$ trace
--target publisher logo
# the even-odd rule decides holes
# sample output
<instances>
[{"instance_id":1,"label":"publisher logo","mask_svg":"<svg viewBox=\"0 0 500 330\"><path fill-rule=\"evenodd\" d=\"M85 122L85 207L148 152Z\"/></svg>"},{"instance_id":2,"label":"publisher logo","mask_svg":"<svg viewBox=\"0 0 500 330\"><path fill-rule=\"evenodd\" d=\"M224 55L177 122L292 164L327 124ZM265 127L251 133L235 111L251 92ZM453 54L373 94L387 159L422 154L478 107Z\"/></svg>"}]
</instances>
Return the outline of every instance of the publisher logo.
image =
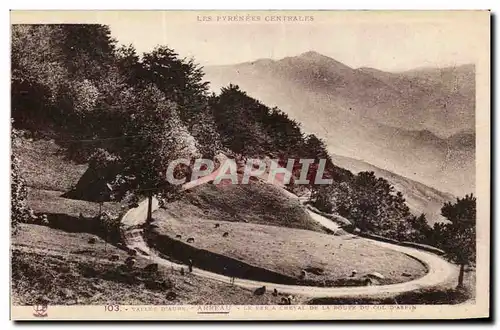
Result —
<instances>
[{"instance_id":1,"label":"publisher logo","mask_svg":"<svg viewBox=\"0 0 500 330\"><path fill-rule=\"evenodd\" d=\"M33 315L36 317L47 317L47 312L48 306L46 305L34 305L33 307L34 311Z\"/></svg>"}]
</instances>

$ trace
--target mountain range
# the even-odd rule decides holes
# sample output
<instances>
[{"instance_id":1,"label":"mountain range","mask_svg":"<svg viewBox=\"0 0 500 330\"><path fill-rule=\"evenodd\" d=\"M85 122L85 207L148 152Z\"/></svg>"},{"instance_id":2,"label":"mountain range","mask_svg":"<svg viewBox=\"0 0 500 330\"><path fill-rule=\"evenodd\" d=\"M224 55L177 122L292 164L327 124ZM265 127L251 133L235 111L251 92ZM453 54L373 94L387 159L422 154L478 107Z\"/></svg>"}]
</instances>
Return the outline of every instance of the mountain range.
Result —
<instances>
[{"instance_id":1,"label":"mountain range","mask_svg":"<svg viewBox=\"0 0 500 330\"><path fill-rule=\"evenodd\" d=\"M205 77L214 92L231 83L239 86L251 96L270 106L277 106L302 125L304 132L315 134L323 139L333 157L343 157L345 167L353 171L363 167L367 164L400 177L432 187L434 191L443 192L442 197L448 199L453 195L460 196L475 190L475 66L471 65L443 68L424 68L401 72L387 72L371 68L352 68L327 56L312 51L278 60L264 59L232 65L204 67ZM406 189L415 185L405 184Z\"/></svg>"}]
</instances>

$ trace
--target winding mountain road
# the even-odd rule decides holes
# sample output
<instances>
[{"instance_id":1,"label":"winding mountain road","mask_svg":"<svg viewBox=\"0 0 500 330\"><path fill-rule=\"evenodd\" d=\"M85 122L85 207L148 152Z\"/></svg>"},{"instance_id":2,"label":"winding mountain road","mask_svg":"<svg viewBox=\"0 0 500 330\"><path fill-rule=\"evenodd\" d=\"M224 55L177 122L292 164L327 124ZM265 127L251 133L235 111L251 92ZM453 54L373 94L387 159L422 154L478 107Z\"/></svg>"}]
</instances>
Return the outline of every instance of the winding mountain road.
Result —
<instances>
[{"instance_id":1,"label":"winding mountain road","mask_svg":"<svg viewBox=\"0 0 500 330\"><path fill-rule=\"evenodd\" d=\"M308 297L369 297L392 296L420 289L441 286L449 283L456 273L456 268L445 260L431 253L407 247L371 240L374 244L403 253L418 260L424 264L428 270L427 274L420 278L407 282L387 285L351 287L320 287L278 284L237 278L233 280L229 277L197 268L193 268L193 274L221 282L230 283L248 289L255 289L264 285L269 289L276 288L279 292L287 294L296 294ZM153 262L175 269L186 268L187 266L166 260L158 256L151 250L143 239L142 232L138 227L146 221L148 203L146 199L137 207L128 211L122 218L122 224L124 228L125 242L129 248L134 248L140 251L139 255L144 258L148 258ZM308 210L314 220L333 231L339 228L334 222ZM158 208L158 201L153 198L153 211Z\"/></svg>"}]
</instances>

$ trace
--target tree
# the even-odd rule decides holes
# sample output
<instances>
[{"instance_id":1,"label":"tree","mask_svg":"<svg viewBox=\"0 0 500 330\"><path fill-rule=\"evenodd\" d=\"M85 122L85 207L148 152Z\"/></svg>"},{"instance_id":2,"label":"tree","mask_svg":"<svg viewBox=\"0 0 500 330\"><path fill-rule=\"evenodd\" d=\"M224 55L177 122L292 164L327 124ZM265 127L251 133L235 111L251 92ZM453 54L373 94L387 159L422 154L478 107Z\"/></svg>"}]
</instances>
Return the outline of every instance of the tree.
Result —
<instances>
[{"instance_id":1,"label":"tree","mask_svg":"<svg viewBox=\"0 0 500 330\"><path fill-rule=\"evenodd\" d=\"M450 202L445 203L441 210L441 214L451 222L445 225L446 232L444 246L446 253L450 260L457 262L460 266L460 270L458 282L458 287L463 287L464 271L465 266L475 263L476 253L476 198L472 193L462 198L458 198L454 204Z\"/></svg>"},{"instance_id":2,"label":"tree","mask_svg":"<svg viewBox=\"0 0 500 330\"><path fill-rule=\"evenodd\" d=\"M81 79L98 80L106 75L110 67L114 65L115 58L116 40L111 37L111 31L109 26L97 24L66 24L62 25L55 25L56 28L60 28L60 32L55 41L62 50L64 55L63 61L70 74L77 79Z\"/></svg>"},{"instance_id":3,"label":"tree","mask_svg":"<svg viewBox=\"0 0 500 330\"><path fill-rule=\"evenodd\" d=\"M412 237L417 236L415 227L422 225L421 221L425 221L425 217L413 218L402 194L396 191L385 179L376 177L373 172L361 172L349 179L348 175L338 171L334 178L333 184L328 187L317 189L312 195L323 205L334 212L354 221L357 227L363 230L399 240L412 240ZM416 224L412 225L413 219ZM332 169L336 170L335 165Z\"/></svg>"},{"instance_id":4,"label":"tree","mask_svg":"<svg viewBox=\"0 0 500 330\"><path fill-rule=\"evenodd\" d=\"M132 45L118 47L116 54L116 58L117 66L122 76L124 76L128 85L133 86L138 84L141 80L141 76L142 64L140 63L140 59L135 49Z\"/></svg>"},{"instance_id":5,"label":"tree","mask_svg":"<svg viewBox=\"0 0 500 330\"><path fill-rule=\"evenodd\" d=\"M28 193L25 180L22 176L20 168L20 161L16 154L13 152L11 156L11 225L13 235L17 234L18 223L31 222L33 220L33 213L27 204L27 195ZM12 128L12 139L13 147L19 142L20 132Z\"/></svg>"},{"instance_id":6,"label":"tree","mask_svg":"<svg viewBox=\"0 0 500 330\"><path fill-rule=\"evenodd\" d=\"M215 121L212 114L208 111L204 111L199 113L194 117L193 124L191 129L191 133L195 139L197 148L203 157L206 158L213 159L223 148L220 136L216 126Z\"/></svg>"},{"instance_id":7,"label":"tree","mask_svg":"<svg viewBox=\"0 0 500 330\"><path fill-rule=\"evenodd\" d=\"M413 215L409 217L410 230L410 234L408 237L409 240L414 242L434 245L432 242L432 233L433 229L429 225L426 218L425 214L422 213L419 217L413 216Z\"/></svg>"},{"instance_id":8,"label":"tree","mask_svg":"<svg viewBox=\"0 0 500 330\"><path fill-rule=\"evenodd\" d=\"M129 136L128 142L118 152L121 163L120 180L116 181L123 189L133 191L147 195L149 201L148 206L148 220L151 220L152 199L154 194L161 193L168 196L177 196L180 191L180 186L169 183L167 179L167 170L171 161L181 158L189 158L197 152L194 144L194 140L178 117L175 104L166 99L161 91L154 87L134 91L129 94L125 103L128 107L125 118L124 136Z\"/></svg>"},{"instance_id":9,"label":"tree","mask_svg":"<svg viewBox=\"0 0 500 330\"><path fill-rule=\"evenodd\" d=\"M60 36L61 30L57 25L13 25L12 30L11 65L12 70L11 81L12 113L16 126L33 130L54 126L55 100L60 87L67 81L68 73L61 60L63 56L63 52L56 42L57 36Z\"/></svg>"},{"instance_id":10,"label":"tree","mask_svg":"<svg viewBox=\"0 0 500 330\"><path fill-rule=\"evenodd\" d=\"M177 104L179 117L186 126L190 130L193 123L193 117L205 109L207 105L208 83L203 81L203 68L195 63L193 59L180 59L178 54L172 49L166 46L160 46L155 48L152 52L143 54L141 77L145 82L154 84L158 89L164 93L167 98Z\"/></svg>"},{"instance_id":11,"label":"tree","mask_svg":"<svg viewBox=\"0 0 500 330\"><path fill-rule=\"evenodd\" d=\"M112 108L107 101L121 86L114 81L121 80L125 82L127 78L115 79L118 71L119 58L115 48L115 42L110 35L110 29L106 26L94 24L78 25L79 24L45 25L14 25L12 29L12 75L11 84L12 106L12 117L16 119L16 128L28 129L37 137L53 137L57 142L94 139L107 130L100 127L112 127L114 122L106 113ZM66 145L69 157L85 162L93 150L87 150L81 154L80 153L86 146L76 143L70 146Z\"/></svg>"},{"instance_id":12,"label":"tree","mask_svg":"<svg viewBox=\"0 0 500 330\"><path fill-rule=\"evenodd\" d=\"M313 201L313 205L319 210L327 213L331 213L334 206L332 202L333 186L331 185L321 185L313 189L311 193L310 200Z\"/></svg>"},{"instance_id":13,"label":"tree","mask_svg":"<svg viewBox=\"0 0 500 330\"><path fill-rule=\"evenodd\" d=\"M259 120L269 109L264 105L250 97L237 86L231 84L227 87L222 88L220 95L210 100L210 106L213 112L215 121L224 147L228 148L236 153L243 154L250 156L262 156L271 153L273 144L270 136L266 132Z\"/></svg>"}]
</instances>

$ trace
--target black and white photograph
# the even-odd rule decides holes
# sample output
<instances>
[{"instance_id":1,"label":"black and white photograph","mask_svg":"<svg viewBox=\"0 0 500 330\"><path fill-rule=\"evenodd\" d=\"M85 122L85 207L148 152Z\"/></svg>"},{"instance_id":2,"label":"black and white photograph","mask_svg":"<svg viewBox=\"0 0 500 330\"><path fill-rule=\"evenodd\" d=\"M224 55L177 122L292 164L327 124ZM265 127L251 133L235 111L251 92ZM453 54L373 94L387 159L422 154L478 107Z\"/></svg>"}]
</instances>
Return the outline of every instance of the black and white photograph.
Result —
<instances>
[{"instance_id":1,"label":"black and white photograph","mask_svg":"<svg viewBox=\"0 0 500 330\"><path fill-rule=\"evenodd\" d=\"M237 320L456 318L489 317L490 135L490 12L486 11L344 11L115 11L47 12L11 11L10 36L11 215L10 219L11 317L15 320L100 320L104 319Z\"/></svg>"}]
</instances>

